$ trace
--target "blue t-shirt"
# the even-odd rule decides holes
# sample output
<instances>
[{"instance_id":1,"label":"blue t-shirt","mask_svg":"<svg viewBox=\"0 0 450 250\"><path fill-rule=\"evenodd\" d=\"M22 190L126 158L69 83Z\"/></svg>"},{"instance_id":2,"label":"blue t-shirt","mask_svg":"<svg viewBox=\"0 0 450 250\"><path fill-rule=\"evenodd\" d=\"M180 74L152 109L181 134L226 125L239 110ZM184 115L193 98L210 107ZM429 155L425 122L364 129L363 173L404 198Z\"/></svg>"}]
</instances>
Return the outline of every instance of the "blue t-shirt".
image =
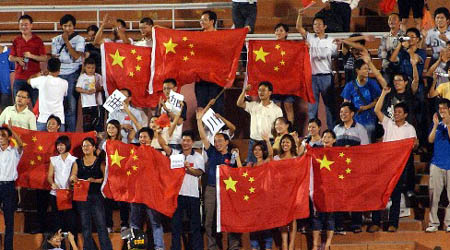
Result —
<instances>
[{"instance_id":1,"label":"blue t-shirt","mask_svg":"<svg viewBox=\"0 0 450 250\"><path fill-rule=\"evenodd\" d=\"M206 151L208 158L207 167L207 171L208 179L207 184L211 186L216 186L216 170L218 165L225 164L225 161L231 159L231 153L227 152L226 154L222 154L218 151L216 149L214 146L210 145L210 146Z\"/></svg>"},{"instance_id":2,"label":"blue t-shirt","mask_svg":"<svg viewBox=\"0 0 450 250\"><path fill-rule=\"evenodd\" d=\"M401 49L398 55L399 61L399 67L400 73L406 74L411 79L413 79L413 72L412 65L410 61L410 56L406 49ZM417 49L415 53L418 55L421 60L417 63L417 68L420 80L421 79L425 64L426 58L426 51L422 49Z\"/></svg>"},{"instance_id":3,"label":"blue t-shirt","mask_svg":"<svg viewBox=\"0 0 450 250\"><path fill-rule=\"evenodd\" d=\"M8 58L10 53L10 49L5 49L0 55L0 93L5 94L11 94L11 90L10 73L14 71L15 65L14 63L9 61Z\"/></svg>"},{"instance_id":4,"label":"blue t-shirt","mask_svg":"<svg viewBox=\"0 0 450 250\"><path fill-rule=\"evenodd\" d=\"M344 89L341 94L342 98L349 100L358 110L362 106L368 105L374 101L380 96L381 92L378 82L371 78L369 78L364 86L359 85L358 81L349 82L345 85ZM354 119L359 123L365 126L368 125L375 125L377 121L377 118L374 112L373 108L372 108L356 114L355 115ZM363 97L364 97L367 102L364 102L361 98L356 89L354 83L357 84Z\"/></svg>"},{"instance_id":5,"label":"blue t-shirt","mask_svg":"<svg viewBox=\"0 0 450 250\"><path fill-rule=\"evenodd\" d=\"M442 122L440 122L437 128L435 137L433 157L432 158L431 163L442 169L449 170L450 170L450 141L447 128Z\"/></svg>"}]
</instances>

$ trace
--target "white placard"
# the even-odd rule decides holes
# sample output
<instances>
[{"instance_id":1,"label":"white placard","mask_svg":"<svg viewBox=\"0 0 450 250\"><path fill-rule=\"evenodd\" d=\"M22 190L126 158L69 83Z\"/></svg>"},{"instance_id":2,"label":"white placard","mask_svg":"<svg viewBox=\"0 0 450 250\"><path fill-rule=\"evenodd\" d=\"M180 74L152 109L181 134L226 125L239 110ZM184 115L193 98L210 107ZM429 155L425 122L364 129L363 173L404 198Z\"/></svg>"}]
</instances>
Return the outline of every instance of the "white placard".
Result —
<instances>
[{"instance_id":1,"label":"white placard","mask_svg":"<svg viewBox=\"0 0 450 250\"><path fill-rule=\"evenodd\" d=\"M178 113L182 111L181 104L184 100L184 96L180 94L173 91L171 91L169 95L168 101L167 100L166 105L169 110L171 110L171 112ZM168 106L167 103L169 104Z\"/></svg>"},{"instance_id":2,"label":"white placard","mask_svg":"<svg viewBox=\"0 0 450 250\"><path fill-rule=\"evenodd\" d=\"M207 127L211 133L212 135L213 138L217 133L225 124L221 119L216 116L214 111L212 109L208 109L207 111L202 118L202 121Z\"/></svg>"},{"instance_id":3,"label":"white placard","mask_svg":"<svg viewBox=\"0 0 450 250\"><path fill-rule=\"evenodd\" d=\"M175 155L171 155L170 157L171 165L171 169L184 168L184 164L185 158L183 154L177 154Z\"/></svg>"},{"instance_id":4,"label":"white placard","mask_svg":"<svg viewBox=\"0 0 450 250\"><path fill-rule=\"evenodd\" d=\"M123 103L124 101L127 97L123 94L117 89L107 98L107 99L103 106L107 111L111 113L112 112L120 109L123 107Z\"/></svg>"}]
</instances>

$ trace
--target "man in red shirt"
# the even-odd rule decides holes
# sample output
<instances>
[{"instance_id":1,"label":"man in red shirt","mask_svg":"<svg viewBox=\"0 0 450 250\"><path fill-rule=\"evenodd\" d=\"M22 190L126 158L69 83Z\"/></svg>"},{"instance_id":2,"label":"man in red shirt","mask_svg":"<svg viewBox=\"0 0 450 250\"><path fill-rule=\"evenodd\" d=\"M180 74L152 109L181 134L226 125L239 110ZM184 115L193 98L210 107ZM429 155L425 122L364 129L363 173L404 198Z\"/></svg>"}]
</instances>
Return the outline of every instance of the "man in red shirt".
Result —
<instances>
[{"instance_id":1,"label":"man in red shirt","mask_svg":"<svg viewBox=\"0 0 450 250\"><path fill-rule=\"evenodd\" d=\"M32 105L34 105L38 96L38 89L33 90L27 83L27 80L33 75L41 71L40 62L44 62L47 61L46 51L42 39L32 33L32 25L33 21L31 16L27 15L22 15L18 21L21 34L14 39L9 58L10 61L16 63L15 70L15 78L13 88L14 97L20 88L29 88L29 92L31 93Z\"/></svg>"}]
</instances>

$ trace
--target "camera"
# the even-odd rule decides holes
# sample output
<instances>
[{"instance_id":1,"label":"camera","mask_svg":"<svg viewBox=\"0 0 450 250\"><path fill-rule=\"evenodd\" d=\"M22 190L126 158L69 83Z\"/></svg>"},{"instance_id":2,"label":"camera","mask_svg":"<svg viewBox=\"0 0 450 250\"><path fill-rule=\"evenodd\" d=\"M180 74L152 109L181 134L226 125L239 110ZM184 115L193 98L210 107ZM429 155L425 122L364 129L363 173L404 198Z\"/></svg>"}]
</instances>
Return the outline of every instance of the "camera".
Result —
<instances>
[{"instance_id":1,"label":"camera","mask_svg":"<svg viewBox=\"0 0 450 250\"><path fill-rule=\"evenodd\" d=\"M437 73L438 76L443 77L449 77L449 74L445 73Z\"/></svg>"},{"instance_id":2,"label":"camera","mask_svg":"<svg viewBox=\"0 0 450 250\"><path fill-rule=\"evenodd\" d=\"M128 241L130 249L147 249L147 238L145 234L142 230L136 229L131 229L128 229L121 232L121 238Z\"/></svg>"},{"instance_id":3,"label":"camera","mask_svg":"<svg viewBox=\"0 0 450 250\"><path fill-rule=\"evenodd\" d=\"M68 232L62 232L61 235L63 238L67 238L68 236Z\"/></svg>"},{"instance_id":4,"label":"camera","mask_svg":"<svg viewBox=\"0 0 450 250\"><path fill-rule=\"evenodd\" d=\"M399 40L401 42L408 41L412 39L409 37L400 37Z\"/></svg>"}]
</instances>

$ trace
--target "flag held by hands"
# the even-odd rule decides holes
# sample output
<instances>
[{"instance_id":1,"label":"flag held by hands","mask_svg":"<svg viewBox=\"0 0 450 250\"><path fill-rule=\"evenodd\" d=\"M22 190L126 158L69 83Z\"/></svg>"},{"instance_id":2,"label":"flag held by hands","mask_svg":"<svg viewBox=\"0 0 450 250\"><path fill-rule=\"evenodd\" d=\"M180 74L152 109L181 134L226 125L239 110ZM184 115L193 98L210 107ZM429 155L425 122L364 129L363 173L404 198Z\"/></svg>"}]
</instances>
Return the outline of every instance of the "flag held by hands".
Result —
<instances>
[{"instance_id":1,"label":"flag held by hands","mask_svg":"<svg viewBox=\"0 0 450 250\"><path fill-rule=\"evenodd\" d=\"M57 189L56 191L57 209L60 210L67 210L72 209L72 201L73 193L71 190L67 189Z\"/></svg>"},{"instance_id":2,"label":"flag held by hands","mask_svg":"<svg viewBox=\"0 0 450 250\"><path fill-rule=\"evenodd\" d=\"M89 181L79 179L75 184L74 182L73 195L73 200L76 201L87 201L88 194L90 183Z\"/></svg>"}]
</instances>

